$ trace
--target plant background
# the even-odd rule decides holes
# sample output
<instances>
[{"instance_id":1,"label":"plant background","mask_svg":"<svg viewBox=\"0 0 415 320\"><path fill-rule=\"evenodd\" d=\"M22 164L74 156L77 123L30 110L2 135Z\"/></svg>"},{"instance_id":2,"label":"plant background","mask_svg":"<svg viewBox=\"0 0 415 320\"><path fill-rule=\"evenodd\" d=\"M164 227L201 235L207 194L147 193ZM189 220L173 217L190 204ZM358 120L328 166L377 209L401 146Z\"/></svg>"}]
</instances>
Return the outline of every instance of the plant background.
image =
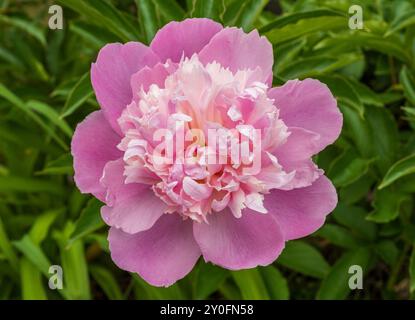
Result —
<instances>
[{"instance_id":1,"label":"plant background","mask_svg":"<svg viewBox=\"0 0 415 320\"><path fill-rule=\"evenodd\" d=\"M0 299L195 299L208 298L231 299L405 299L415 298L415 219L414 215L415 167L415 2L408 0L347 1L229 0L128 0L124 1L88 0L64 0L55 2L63 7L64 30L48 29L48 9L52 1L0 1ZM243 27L247 31L256 28L272 42L275 50L274 85L279 85L289 79L311 77L320 79L330 87L344 116L344 128L339 140L315 158L336 185L340 202L321 230L306 238L288 243L286 249L273 265L244 271L231 272L200 261L195 269L184 279L169 288L153 288L136 276L118 269L110 259L106 240L107 230L99 216L100 203L87 195L81 195L73 183L72 161L69 148L74 128L86 115L98 108L90 83L89 69L100 48L110 42L140 41L148 44L157 30L170 20L181 20L186 17L210 17L226 25ZM348 29L348 9L353 3L363 6L364 30ZM364 271L364 289L351 291L348 287L349 265L361 265ZM49 267L53 264L62 265L64 274L64 290L48 289Z\"/></svg>"}]
</instances>

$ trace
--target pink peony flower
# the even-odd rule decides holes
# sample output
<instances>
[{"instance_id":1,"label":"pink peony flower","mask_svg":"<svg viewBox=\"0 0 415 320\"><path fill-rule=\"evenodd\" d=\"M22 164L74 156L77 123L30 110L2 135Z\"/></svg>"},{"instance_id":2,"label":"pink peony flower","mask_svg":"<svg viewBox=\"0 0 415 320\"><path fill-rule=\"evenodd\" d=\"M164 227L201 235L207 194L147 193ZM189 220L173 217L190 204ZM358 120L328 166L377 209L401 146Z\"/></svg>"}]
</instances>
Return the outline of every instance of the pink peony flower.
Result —
<instances>
[{"instance_id":1,"label":"pink peony flower","mask_svg":"<svg viewBox=\"0 0 415 320\"><path fill-rule=\"evenodd\" d=\"M336 140L342 128L342 116L328 87L314 79L289 81L281 87L271 88L272 80L273 52L271 44L255 30L248 34L237 28L225 28L210 19L188 19L181 22L170 22L158 32L149 47L136 42L110 44L103 47L91 69L92 84L102 110L91 113L77 128L72 143L76 184L82 192L92 194L105 203L101 210L102 217L110 227L108 239L112 258L120 268L137 273L154 286L169 286L189 273L201 255L208 261L228 269L235 270L267 265L273 262L283 250L285 241L307 236L323 225L326 216L335 208L337 201L336 189L310 158ZM210 134L213 130L225 132L215 145Z\"/></svg>"}]
</instances>

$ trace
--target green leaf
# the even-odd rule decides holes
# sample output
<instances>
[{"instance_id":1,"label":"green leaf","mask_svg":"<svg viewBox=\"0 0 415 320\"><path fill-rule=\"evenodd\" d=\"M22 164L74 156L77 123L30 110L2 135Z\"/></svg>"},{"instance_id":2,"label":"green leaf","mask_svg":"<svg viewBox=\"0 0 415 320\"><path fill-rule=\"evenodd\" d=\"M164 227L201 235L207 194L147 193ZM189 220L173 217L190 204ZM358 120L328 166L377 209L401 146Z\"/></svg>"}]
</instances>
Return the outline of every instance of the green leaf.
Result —
<instances>
[{"instance_id":1,"label":"green leaf","mask_svg":"<svg viewBox=\"0 0 415 320\"><path fill-rule=\"evenodd\" d=\"M371 105L381 107L383 106L383 101L379 98L378 93L375 92L365 84L356 80L352 78L347 78L348 83L352 86L354 90L357 94L362 102L367 105Z\"/></svg>"},{"instance_id":2,"label":"green leaf","mask_svg":"<svg viewBox=\"0 0 415 320\"><path fill-rule=\"evenodd\" d=\"M50 227L58 216L65 211L64 207L59 209L49 210L44 213L37 218L30 231L29 235L35 245L40 245L47 235Z\"/></svg>"},{"instance_id":3,"label":"green leaf","mask_svg":"<svg viewBox=\"0 0 415 320\"><path fill-rule=\"evenodd\" d=\"M6 230L0 215L0 248L5 257L10 263L11 266L16 269L18 266L18 259L13 247L6 232Z\"/></svg>"},{"instance_id":4,"label":"green leaf","mask_svg":"<svg viewBox=\"0 0 415 320\"><path fill-rule=\"evenodd\" d=\"M229 275L229 271L220 267L215 266L210 263L201 262L198 267L195 278L193 288L193 295L194 299L207 299L212 293L216 291L218 287L222 284Z\"/></svg>"},{"instance_id":5,"label":"green leaf","mask_svg":"<svg viewBox=\"0 0 415 320\"><path fill-rule=\"evenodd\" d=\"M292 13L283 15L278 17L274 20L268 24L260 28L258 32L263 33L273 30L271 29L281 28L287 25L296 23L301 20L312 18L326 17L335 16L344 16L343 12L325 9L315 9L317 10L312 10Z\"/></svg>"},{"instance_id":6,"label":"green leaf","mask_svg":"<svg viewBox=\"0 0 415 320\"><path fill-rule=\"evenodd\" d=\"M336 225L327 223L313 235L319 236L329 241L333 244L337 245L337 246L349 249L357 248L359 246L359 242L346 228Z\"/></svg>"},{"instance_id":7,"label":"green leaf","mask_svg":"<svg viewBox=\"0 0 415 320\"><path fill-rule=\"evenodd\" d=\"M335 210L333 211L332 215L335 220L340 224L350 229L350 231L356 234L361 238L370 241L374 241L376 238L376 234L377 228L375 224L366 220L367 212L361 207L345 205L344 203L339 203Z\"/></svg>"},{"instance_id":8,"label":"green leaf","mask_svg":"<svg viewBox=\"0 0 415 320\"><path fill-rule=\"evenodd\" d=\"M12 176L0 176L0 192L35 192L39 193L42 192L46 192L57 195L61 195L63 193L63 189L62 185L57 184L50 181L38 179L27 178Z\"/></svg>"},{"instance_id":9,"label":"green leaf","mask_svg":"<svg viewBox=\"0 0 415 320\"><path fill-rule=\"evenodd\" d=\"M408 198L408 195L400 193L396 191L389 188L385 188L380 190L376 190L374 197L373 205L374 209L367 217L368 220L373 221L379 223L386 223L391 221L397 218L400 212L401 206Z\"/></svg>"},{"instance_id":10,"label":"green leaf","mask_svg":"<svg viewBox=\"0 0 415 320\"><path fill-rule=\"evenodd\" d=\"M94 265L89 267L91 275L94 279L103 290L109 300L123 300L123 296L120 288L114 276L110 271L105 268L98 265Z\"/></svg>"},{"instance_id":11,"label":"green leaf","mask_svg":"<svg viewBox=\"0 0 415 320\"><path fill-rule=\"evenodd\" d=\"M181 6L174 0L167 1L163 0L153 0L154 3L157 8L161 13L164 16L169 20L177 21L181 21L184 17L185 13Z\"/></svg>"},{"instance_id":12,"label":"green leaf","mask_svg":"<svg viewBox=\"0 0 415 320\"><path fill-rule=\"evenodd\" d=\"M0 59L2 59L6 62L14 67L15 67L16 70L24 70L25 68L25 66L23 62L11 51L4 47L0 46Z\"/></svg>"},{"instance_id":13,"label":"green leaf","mask_svg":"<svg viewBox=\"0 0 415 320\"><path fill-rule=\"evenodd\" d=\"M389 25L389 29L385 34L384 36L387 37L396 32L402 29L410 26L414 24L415 24L415 10L411 10L407 12L406 12L397 19L396 19Z\"/></svg>"},{"instance_id":14,"label":"green leaf","mask_svg":"<svg viewBox=\"0 0 415 320\"><path fill-rule=\"evenodd\" d=\"M58 158L51 161L47 163L45 167L40 171L36 172L36 175L73 175L73 162L72 155L69 153L65 153Z\"/></svg>"},{"instance_id":15,"label":"green leaf","mask_svg":"<svg viewBox=\"0 0 415 320\"><path fill-rule=\"evenodd\" d=\"M371 158L373 155L373 149L372 136L369 125L365 119L363 119L359 113L359 111L352 106L347 106L347 101L340 101L339 106L344 118L343 136L350 136L351 139L359 152L364 158Z\"/></svg>"},{"instance_id":16,"label":"green leaf","mask_svg":"<svg viewBox=\"0 0 415 320\"><path fill-rule=\"evenodd\" d=\"M62 5L68 7L77 12L81 15L87 18L88 22L90 22L107 29L118 36L122 40L125 42L141 38L138 31L138 27L133 23L131 19L123 14L118 10L109 2L101 0L91 0L87 1L79 0L58 0Z\"/></svg>"},{"instance_id":17,"label":"green leaf","mask_svg":"<svg viewBox=\"0 0 415 320\"><path fill-rule=\"evenodd\" d=\"M343 51L359 48L363 48L380 52L387 55L390 55L412 66L412 60L411 56L402 43L396 39L387 39L373 33L366 33L363 31L357 31L357 32L341 34L335 37L326 38L318 44L315 48L317 52L324 52L333 48ZM347 22L345 22L345 26L347 26Z\"/></svg>"},{"instance_id":18,"label":"green leaf","mask_svg":"<svg viewBox=\"0 0 415 320\"><path fill-rule=\"evenodd\" d=\"M23 300L46 300L47 298L46 294L43 287L42 278L41 274L37 268L28 260L25 258L20 259L20 269L22 292L22 296Z\"/></svg>"},{"instance_id":19,"label":"green leaf","mask_svg":"<svg viewBox=\"0 0 415 320\"><path fill-rule=\"evenodd\" d=\"M415 292L415 246L413 246L412 251L410 258L409 268L410 282L410 292L413 293Z\"/></svg>"},{"instance_id":20,"label":"green leaf","mask_svg":"<svg viewBox=\"0 0 415 320\"><path fill-rule=\"evenodd\" d=\"M24 77L31 78L45 82L49 81L50 77L44 66L38 53L36 47L30 45L26 38L22 37L20 33L15 33L13 36L13 51L28 68L29 73L26 73Z\"/></svg>"},{"instance_id":21,"label":"green leaf","mask_svg":"<svg viewBox=\"0 0 415 320\"><path fill-rule=\"evenodd\" d=\"M29 235L25 235L22 239L18 241L14 241L13 243L23 254L41 273L47 277L50 277L48 272L51 265L52 265L49 260L43 252L41 248L33 242Z\"/></svg>"},{"instance_id":22,"label":"green leaf","mask_svg":"<svg viewBox=\"0 0 415 320\"><path fill-rule=\"evenodd\" d=\"M276 262L282 265L293 270L315 278L324 278L330 270L330 266L329 265L319 251L310 245L305 242L301 241L291 241L286 243L286 247L285 248Z\"/></svg>"},{"instance_id":23,"label":"green leaf","mask_svg":"<svg viewBox=\"0 0 415 320\"><path fill-rule=\"evenodd\" d=\"M410 174L415 173L415 154L413 154L401 159L392 165L387 172L378 188L378 189L382 189L390 185L402 177L403 177Z\"/></svg>"},{"instance_id":24,"label":"green leaf","mask_svg":"<svg viewBox=\"0 0 415 320\"><path fill-rule=\"evenodd\" d=\"M325 75L320 75L316 77L328 86L333 94L337 99L339 103L344 105L348 107L350 106L356 110L363 119L365 110L359 95L354 88L350 83L347 78L337 75L333 76Z\"/></svg>"},{"instance_id":25,"label":"green leaf","mask_svg":"<svg viewBox=\"0 0 415 320\"><path fill-rule=\"evenodd\" d=\"M347 29L347 19L343 17L331 16L325 17L309 18L298 21L294 24L290 24L282 27L283 28L275 28L265 33L266 36L272 44L279 44L284 42L302 37L312 33L323 31L335 30L340 28Z\"/></svg>"},{"instance_id":26,"label":"green leaf","mask_svg":"<svg viewBox=\"0 0 415 320\"><path fill-rule=\"evenodd\" d=\"M223 0L192 0L192 9L190 13L192 17L196 17L209 18L218 21L222 20L222 16L225 10L225 4Z\"/></svg>"},{"instance_id":27,"label":"green leaf","mask_svg":"<svg viewBox=\"0 0 415 320\"><path fill-rule=\"evenodd\" d=\"M334 184L338 187L344 187L349 185L356 181L368 172L369 166L372 161L371 159L367 159L359 158L357 154L350 149L346 149L342 155L333 161L332 165L329 170L328 174Z\"/></svg>"},{"instance_id":28,"label":"green leaf","mask_svg":"<svg viewBox=\"0 0 415 320\"><path fill-rule=\"evenodd\" d=\"M342 68L357 61L363 60L361 54L352 53L350 54L343 54L336 57L324 55L320 55L316 56L308 57L301 59L295 59L291 62L286 63L276 70L280 77L284 79L297 79L295 78L303 79L309 77L315 77L324 73L329 73Z\"/></svg>"},{"instance_id":29,"label":"green leaf","mask_svg":"<svg viewBox=\"0 0 415 320\"><path fill-rule=\"evenodd\" d=\"M240 291L236 284L234 282L230 281L226 281L220 286L219 290L221 294L225 299L232 300L242 300L242 296Z\"/></svg>"},{"instance_id":30,"label":"green leaf","mask_svg":"<svg viewBox=\"0 0 415 320\"><path fill-rule=\"evenodd\" d=\"M104 225L100 214L100 210L103 204L98 200L96 198L92 198L92 199L88 201L87 206L83 210L79 219L76 223L72 234L71 235L68 245L71 245L75 241L96 230L100 228Z\"/></svg>"},{"instance_id":31,"label":"green leaf","mask_svg":"<svg viewBox=\"0 0 415 320\"><path fill-rule=\"evenodd\" d=\"M233 0L228 4L225 11L223 15L223 21L225 26L230 26L239 25L239 23L238 23L243 15L245 9L248 4L248 1L244 1L242 2L238 0Z\"/></svg>"},{"instance_id":32,"label":"green leaf","mask_svg":"<svg viewBox=\"0 0 415 320\"><path fill-rule=\"evenodd\" d=\"M271 299L276 300L289 300L289 290L288 286L287 281L283 276L278 269L271 265L267 267L262 267L258 268L264 281L266 287Z\"/></svg>"},{"instance_id":33,"label":"green leaf","mask_svg":"<svg viewBox=\"0 0 415 320\"><path fill-rule=\"evenodd\" d=\"M138 10L138 14L142 22L143 27L146 35L147 43L150 43L156 33L158 29L158 20L154 4L151 0L135 0L136 5Z\"/></svg>"},{"instance_id":34,"label":"green leaf","mask_svg":"<svg viewBox=\"0 0 415 320\"><path fill-rule=\"evenodd\" d=\"M25 113L40 126L60 145L65 149L68 149L66 143L55 133L53 128L45 123L42 119L27 106L24 102L8 89L0 83L0 97L3 97L16 107Z\"/></svg>"},{"instance_id":35,"label":"green leaf","mask_svg":"<svg viewBox=\"0 0 415 320\"><path fill-rule=\"evenodd\" d=\"M260 273L258 269L245 269L247 270L233 271L231 272L232 276L240 290L243 299L248 300L269 300L270 296L268 295L267 290Z\"/></svg>"},{"instance_id":36,"label":"green leaf","mask_svg":"<svg viewBox=\"0 0 415 320\"><path fill-rule=\"evenodd\" d=\"M78 35L84 39L86 45L90 46L96 50L98 50L105 46L108 42L109 43L117 42L119 38L115 35L106 29L98 26L89 24L82 21L70 21L69 25L69 29L71 33Z\"/></svg>"},{"instance_id":37,"label":"green leaf","mask_svg":"<svg viewBox=\"0 0 415 320\"><path fill-rule=\"evenodd\" d=\"M405 96L412 105L415 106L415 79L414 74L410 72L406 66L405 66L401 69L400 76L400 81L403 87Z\"/></svg>"},{"instance_id":38,"label":"green leaf","mask_svg":"<svg viewBox=\"0 0 415 320\"><path fill-rule=\"evenodd\" d=\"M250 31L252 28L255 22L262 11L269 1L270 0L249 0L248 3L244 9L241 19L240 26L246 31Z\"/></svg>"},{"instance_id":39,"label":"green leaf","mask_svg":"<svg viewBox=\"0 0 415 320\"><path fill-rule=\"evenodd\" d=\"M340 189L339 196L343 203L347 205L351 205L366 197L370 191L375 179L372 174L371 176L370 172L364 175L356 181L347 186Z\"/></svg>"},{"instance_id":40,"label":"green leaf","mask_svg":"<svg viewBox=\"0 0 415 320\"><path fill-rule=\"evenodd\" d=\"M84 245L81 239L74 240L70 247L66 246L69 240L69 237L72 233L75 227L71 221L68 221L63 231L55 231L54 237L58 244L60 249L61 261L62 268L64 271L64 285L66 296L70 299L83 300L87 300L91 298L90 289L90 284L88 274L88 269L84 249Z\"/></svg>"},{"instance_id":41,"label":"green leaf","mask_svg":"<svg viewBox=\"0 0 415 320\"><path fill-rule=\"evenodd\" d=\"M322 282L319 290L317 294L317 299L323 300L332 299L338 300L346 298L350 291L348 283L351 276L349 273L349 268L354 265L359 265L362 269L364 274L368 272L368 269L372 256L369 248L360 248L344 254L333 266L326 278Z\"/></svg>"},{"instance_id":42,"label":"green leaf","mask_svg":"<svg viewBox=\"0 0 415 320\"><path fill-rule=\"evenodd\" d=\"M399 144L399 136L397 124L393 116L389 110L384 108L378 108L370 106L367 106L366 110L367 114L367 120L370 126L372 138L374 142L373 148L375 152L374 156L376 157L375 162L381 174L384 175L396 160Z\"/></svg>"},{"instance_id":43,"label":"green leaf","mask_svg":"<svg viewBox=\"0 0 415 320\"><path fill-rule=\"evenodd\" d=\"M391 266L395 265L398 259L399 253L400 252L398 248L394 242L390 240L383 240L375 245L375 249L376 253L380 256L382 260L389 264Z\"/></svg>"},{"instance_id":44,"label":"green leaf","mask_svg":"<svg viewBox=\"0 0 415 320\"><path fill-rule=\"evenodd\" d=\"M62 132L66 134L68 138L72 138L73 132L71 128L66 122L65 120L61 118L58 112L50 106L42 102L37 101L33 100L31 100L27 102L27 107L35 112L36 112L44 116L51 121L51 123L55 125L62 130Z\"/></svg>"},{"instance_id":45,"label":"green leaf","mask_svg":"<svg viewBox=\"0 0 415 320\"><path fill-rule=\"evenodd\" d=\"M64 43L67 39L66 38L67 33L62 30L55 30L50 36L47 46L46 51L46 60L48 68L51 74L55 79L59 76L61 69L62 65L62 61L61 59Z\"/></svg>"},{"instance_id":46,"label":"green leaf","mask_svg":"<svg viewBox=\"0 0 415 320\"><path fill-rule=\"evenodd\" d=\"M403 107L401 108L405 111L406 115L406 120L408 120L410 122L415 122L415 108L411 107Z\"/></svg>"},{"instance_id":47,"label":"green leaf","mask_svg":"<svg viewBox=\"0 0 415 320\"><path fill-rule=\"evenodd\" d=\"M93 91L92 89L90 77L90 73L88 72L81 77L75 85L70 92L66 101L63 109L61 113L62 118L66 117L74 113L78 108L82 106L85 101L93 95Z\"/></svg>"},{"instance_id":48,"label":"green leaf","mask_svg":"<svg viewBox=\"0 0 415 320\"><path fill-rule=\"evenodd\" d=\"M43 46L46 46L46 40L44 34L43 29L40 28L35 24L30 21L27 20L19 17L16 17L6 16L0 13L0 23L4 23L16 27L37 39Z\"/></svg>"},{"instance_id":49,"label":"green leaf","mask_svg":"<svg viewBox=\"0 0 415 320\"><path fill-rule=\"evenodd\" d=\"M286 65L288 69L290 65L295 65L295 61L299 58L300 53L306 44L307 41L303 38L302 38L282 44L279 45L274 48L274 55L278 57L274 62L274 74L278 76L280 72L279 70L286 68ZM294 70L294 73L298 73L302 71L299 70ZM321 64L326 65L326 62L321 62ZM285 82L282 80L281 85Z\"/></svg>"}]
</instances>

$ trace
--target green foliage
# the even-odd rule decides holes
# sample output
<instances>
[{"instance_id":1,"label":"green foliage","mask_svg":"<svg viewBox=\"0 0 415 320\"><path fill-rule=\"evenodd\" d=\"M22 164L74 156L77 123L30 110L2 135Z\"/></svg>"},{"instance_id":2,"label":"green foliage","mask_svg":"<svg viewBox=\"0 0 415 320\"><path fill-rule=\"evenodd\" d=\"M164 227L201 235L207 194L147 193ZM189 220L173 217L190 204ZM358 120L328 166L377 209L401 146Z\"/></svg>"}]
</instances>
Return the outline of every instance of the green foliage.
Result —
<instances>
[{"instance_id":1,"label":"green foliage","mask_svg":"<svg viewBox=\"0 0 415 320\"><path fill-rule=\"evenodd\" d=\"M351 1L231 0L61 0L65 21L64 30L49 30L47 1L34 1L4 1L0 8L0 299L200 299L213 298L236 299L406 299L415 297L415 222L414 209L415 173L415 3L410 0ZM188 276L169 288L153 288L137 276L118 269L109 257L106 228L100 217L100 202L86 195L81 195L74 184L70 143L75 127L87 114L99 108L91 87L89 69L100 48L110 42L140 41L148 44L159 28L171 20L180 20L188 17L209 17L227 26L243 27L246 32L257 28L274 46L274 86L290 79L312 77L326 83L336 97L344 119L343 131L337 142L319 154L315 159L338 189L339 204L321 229L307 238L288 242L284 251L273 265L248 270L231 271L200 261ZM49 267L54 264L62 265L64 272L64 290L48 289ZM348 7L359 3L364 11L364 29L350 31ZM350 265L360 265L364 272L364 290L350 290L348 285Z\"/></svg>"}]
</instances>

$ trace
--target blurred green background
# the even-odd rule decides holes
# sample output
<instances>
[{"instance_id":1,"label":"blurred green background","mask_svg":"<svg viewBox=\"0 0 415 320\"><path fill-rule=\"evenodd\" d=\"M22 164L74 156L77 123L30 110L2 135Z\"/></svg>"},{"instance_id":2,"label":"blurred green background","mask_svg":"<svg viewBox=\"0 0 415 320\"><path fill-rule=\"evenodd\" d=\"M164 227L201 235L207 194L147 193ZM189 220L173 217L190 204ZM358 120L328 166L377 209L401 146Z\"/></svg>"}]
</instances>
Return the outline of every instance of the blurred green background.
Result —
<instances>
[{"instance_id":1,"label":"blurred green background","mask_svg":"<svg viewBox=\"0 0 415 320\"><path fill-rule=\"evenodd\" d=\"M144 0L108 1L104 0L20 1L0 1L0 299L298 299L409 299L415 297L415 219L414 215L415 167L415 2L402 0L335 1L239 0ZM168 289L151 287L138 277L118 269L109 258L106 236L107 230L99 216L100 203L89 196L80 194L73 182L72 160L68 149L75 125L98 106L90 84L89 69L100 48L110 42L140 41L148 44L158 29L170 20L181 20L187 17L210 17L227 26L238 26L247 31L256 28L274 44L274 86L290 79L312 77L325 82L336 96L344 118L343 132L337 142L318 155L316 160L336 185L340 202L321 230L306 238L289 242L281 257L270 267L231 272L200 261L191 274ZM54 3L63 7L64 30L50 30L48 9ZM364 273L363 290L349 290L349 267L355 264L362 266ZM63 290L49 290L49 265L61 265L63 269ZM362 5L364 29L355 31L348 28L351 4Z\"/></svg>"}]
</instances>

